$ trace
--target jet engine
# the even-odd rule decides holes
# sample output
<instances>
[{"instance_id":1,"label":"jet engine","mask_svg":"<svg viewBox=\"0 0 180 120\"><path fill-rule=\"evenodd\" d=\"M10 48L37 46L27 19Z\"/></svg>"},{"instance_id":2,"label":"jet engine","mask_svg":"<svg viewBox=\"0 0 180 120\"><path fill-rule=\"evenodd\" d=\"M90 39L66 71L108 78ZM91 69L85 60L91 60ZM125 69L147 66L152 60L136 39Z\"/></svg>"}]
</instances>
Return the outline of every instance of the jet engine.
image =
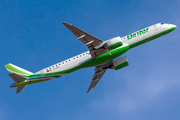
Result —
<instances>
[{"instance_id":1,"label":"jet engine","mask_svg":"<svg viewBox=\"0 0 180 120\"><path fill-rule=\"evenodd\" d=\"M126 57L120 57L118 58L112 62L111 66L109 67L112 69L118 70L125 67L129 65L128 61Z\"/></svg>"},{"instance_id":2,"label":"jet engine","mask_svg":"<svg viewBox=\"0 0 180 120\"><path fill-rule=\"evenodd\" d=\"M116 48L122 46L122 42L120 37L118 36L119 37L115 37L109 40L105 43L103 47L108 49L109 50L115 49Z\"/></svg>"}]
</instances>

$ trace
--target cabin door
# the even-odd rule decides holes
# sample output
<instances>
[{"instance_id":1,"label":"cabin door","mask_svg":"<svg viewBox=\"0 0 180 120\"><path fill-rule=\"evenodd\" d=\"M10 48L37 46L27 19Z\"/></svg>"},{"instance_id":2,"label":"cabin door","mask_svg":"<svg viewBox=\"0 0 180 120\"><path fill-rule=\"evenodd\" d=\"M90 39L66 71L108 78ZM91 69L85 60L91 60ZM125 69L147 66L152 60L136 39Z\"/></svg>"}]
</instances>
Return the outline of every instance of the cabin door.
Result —
<instances>
[{"instance_id":1,"label":"cabin door","mask_svg":"<svg viewBox=\"0 0 180 120\"><path fill-rule=\"evenodd\" d=\"M41 70L41 76L45 76L45 70Z\"/></svg>"},{"instance_id":2,"label":"cabin door","mask_svg":"<svg viewBox=\"0 0 180 120\"><path fill-rule=\"evenodd\" d=\"M158 28L158 25L156 25L158 24L154 25L154 28L157 32Z\"/></svg>"}]
</instances>

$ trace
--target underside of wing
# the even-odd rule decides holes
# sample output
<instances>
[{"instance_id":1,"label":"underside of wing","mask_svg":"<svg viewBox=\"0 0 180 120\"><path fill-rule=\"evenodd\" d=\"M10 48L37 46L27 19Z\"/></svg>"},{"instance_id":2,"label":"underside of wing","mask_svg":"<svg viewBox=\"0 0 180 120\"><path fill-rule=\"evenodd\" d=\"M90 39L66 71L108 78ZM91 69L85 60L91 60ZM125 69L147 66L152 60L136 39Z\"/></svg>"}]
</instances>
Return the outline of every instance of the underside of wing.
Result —
<instances>
[{"instance_id":1,"label":"underside of wing","mask_svg":"<svg viewBox=\"0 0 180 120\"><path fill-rule=\"evenodd\" d=\"M93 88L94 88L101 78L106 71L108 67L108 65L109 67L112 62L113 61L111 61L109 62L108 62L99 66L96 66L95 71L95 73L89 87L86 93L87 93Z\"/></svg>"},{"instance_id":2,"label":"underside of wing","mask_svg":"<svg viewBox=\"0 0 180 120\"><path fill-rule=\"evenodd\" d=\"M104 43L104 41L100 40L101 39L95 37L88 33L82 30L71 24L65 22L61 23L68 28L77 38L78 41L78 39L85 45L83 46L87 46L89 50L92 57L92 58L96 58L95 57L100 55L108 51L105 49L97 49L100 48Z\"/></svg>"}]
</instances>

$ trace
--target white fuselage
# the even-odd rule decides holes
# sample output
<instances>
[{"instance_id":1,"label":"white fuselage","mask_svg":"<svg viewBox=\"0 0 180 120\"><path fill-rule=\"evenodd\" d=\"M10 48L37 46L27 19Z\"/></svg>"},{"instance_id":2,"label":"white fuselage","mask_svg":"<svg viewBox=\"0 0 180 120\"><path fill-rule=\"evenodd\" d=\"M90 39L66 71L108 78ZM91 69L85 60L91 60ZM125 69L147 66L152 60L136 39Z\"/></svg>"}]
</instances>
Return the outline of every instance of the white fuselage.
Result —
<instances>
[{"instance_id":1,"label":"white fuselage","mask_svg":"<svg viewBox=\"0 0 180 120\"><path fill-rule=\"evenodd\" d=\"M168 30L169 29L175 26L171 24L165 24L159 23L154 25L153 25L149 27L143 29L139 31L137 31L129 35L125 36L121 38L123 44L128 44L130 46L145 39L153 36ZM83 53L68 59L51 66L44 69L35 73L36 74L44 74L54 72L62 71L66 70L71 69L80 65L85 62L90 60L91 58L91 54L90 56L89 51Z\"/></svg>"},{"instance_id":2,"label":"white fuselage","mask_svg":"<svg viewBox=\"0 0 180 120\"><path fill-rule=\"evenodd\" d=\"M129 40L128 40L127 36L122 37L122 42L125 43L126 43L130 45L138 42L145 39L158 34L163 32L175 26L171 24L163 24L159 23L154 25L153 25L149 27L145 28L141 30L140 31L141 31L148 28L148 32L147 32L144 34L137 36L136 34L136 37L134 37ZM137 32L133 32L135 33L139 32L139 31L135 31Z\"/></svg>"}]
</instances>

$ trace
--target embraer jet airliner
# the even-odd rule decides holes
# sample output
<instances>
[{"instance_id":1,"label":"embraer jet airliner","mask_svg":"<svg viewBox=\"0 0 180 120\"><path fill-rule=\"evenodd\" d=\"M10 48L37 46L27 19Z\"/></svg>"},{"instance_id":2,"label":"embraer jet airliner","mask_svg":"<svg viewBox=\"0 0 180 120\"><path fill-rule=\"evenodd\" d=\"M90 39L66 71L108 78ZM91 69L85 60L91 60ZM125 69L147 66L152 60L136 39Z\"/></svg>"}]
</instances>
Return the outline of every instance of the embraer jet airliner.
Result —
<instances>
[{"instance_id":1,"label":"embraer jet airliner","mask_svg":"<svg viewBox=\"0 0 180 120\"><path fill-rule=\"evenodd\" d=\"M120 56L132 48L133 48L147 42L162 36L176 29L176 26L172 24L160 23L151 26L140 30L126 36L122 37L115 37L110 39L106 41L100 40L102 39L97 38L82 30L69 23L63 22L64 27L65 26L77 37L76 40L80 40L84 45L88 47L89 51L83 53L53 65L43 69L35 73L33 73L21 68L10 63L6 65L5 66L9 73L8 75L16 82L9 87L17 87L16 93L20 92L24 89L26 85L42 82L54 79L60 77L64 76L70 73L83 68L92 67L94 66L96 68L94 70L95 72L89 87L87 91L88 92L94 87L95 87L98 82L106 71L108 69L113 69L117 70L121 69L125 67L129 64L127 58L125 57L118 57Z\"/></svg>"}]
</instances>

